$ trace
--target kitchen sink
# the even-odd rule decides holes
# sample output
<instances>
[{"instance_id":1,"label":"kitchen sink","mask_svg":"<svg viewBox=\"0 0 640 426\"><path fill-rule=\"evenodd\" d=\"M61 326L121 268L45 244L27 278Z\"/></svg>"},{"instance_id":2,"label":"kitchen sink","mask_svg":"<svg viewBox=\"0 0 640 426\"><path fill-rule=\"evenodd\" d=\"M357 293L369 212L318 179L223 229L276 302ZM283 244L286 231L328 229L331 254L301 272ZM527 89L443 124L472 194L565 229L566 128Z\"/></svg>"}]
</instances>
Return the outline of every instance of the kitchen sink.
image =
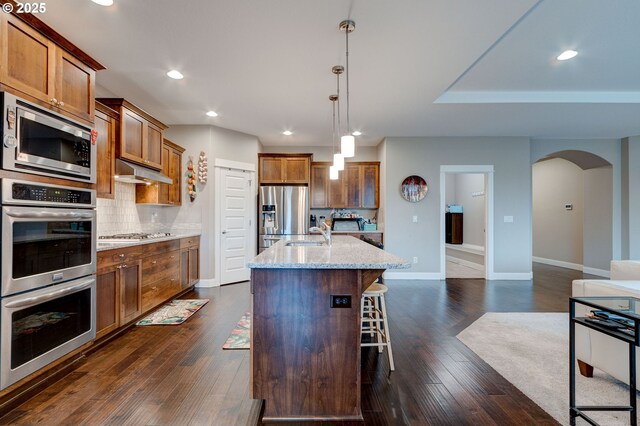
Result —
<instances>
[{"instance_id":1,"label":"kitchen sink","mask_svg":"<svg viewBox=\"0 0 640 426\"><path fill-rule=\"evenodd\" d=\"M318 241L298 240L300 241L290 241L286 243L286 246L322 246L324 242Z\"/></svg>"}]
</instances>

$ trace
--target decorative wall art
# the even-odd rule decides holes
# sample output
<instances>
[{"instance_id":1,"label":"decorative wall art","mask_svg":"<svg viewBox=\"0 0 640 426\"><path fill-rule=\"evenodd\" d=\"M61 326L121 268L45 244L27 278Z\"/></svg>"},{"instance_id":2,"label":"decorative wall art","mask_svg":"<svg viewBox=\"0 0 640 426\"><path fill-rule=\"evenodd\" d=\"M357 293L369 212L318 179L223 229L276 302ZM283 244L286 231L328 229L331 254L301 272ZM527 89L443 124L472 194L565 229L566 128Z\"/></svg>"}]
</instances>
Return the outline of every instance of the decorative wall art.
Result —
<instances>
[{"instance_id":1,"label":"decorative wall art","mask_svg":"<svg viewBox=\"0 0 640 426\"><path fill-rule=\"evenodd\" d=\"M413 202L419 202L425 197L428 190L428 187L425 181L422 177L416 175L412 175L404 179L401 185L401 192L402 196L406 201Z\"/></svg>"},{"instance_id":2,"label":"decorative wall art","mask_svg":"<svg viewBox=\"0 0 640 426\"><path fill-rule=\"evenodd\" d=\"M197 194L196 191L196 173L194 169L193 161L193 157L189 155L187 163L187 170L186 174L187 180L187 190L192 203L195 199Z\"/></svg>"}]
</instances>

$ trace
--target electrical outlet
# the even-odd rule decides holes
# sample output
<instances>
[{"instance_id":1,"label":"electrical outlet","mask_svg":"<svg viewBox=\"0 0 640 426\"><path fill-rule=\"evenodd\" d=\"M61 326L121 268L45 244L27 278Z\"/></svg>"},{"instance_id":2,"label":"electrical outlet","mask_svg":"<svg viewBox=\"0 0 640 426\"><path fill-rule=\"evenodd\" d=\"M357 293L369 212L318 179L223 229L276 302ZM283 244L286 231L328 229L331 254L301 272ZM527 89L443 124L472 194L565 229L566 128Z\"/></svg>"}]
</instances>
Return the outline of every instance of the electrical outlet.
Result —
<instances>
[{"instance_id":1,"label":"electrical outlet","mask_svg":"<svg viewBox=\"0 0 640 426\"><path fill-rule=\"evenodd\" d=\"M419 222L418 221L418 216L414 215L412 218L412 222L415 223Z\"/></svg>"},{"instance_id":2,"label":"electrical outlet","mask_svg":"<svg viewBox=\"0 0 640 426\"><path fill-rule=\"evenodd\" d=\"M416 264L418 263L418 257L414 256L413 259L413 263Z\"/></svg>"},{"instance_id":3,"label":"electrical outlet","mask_svg":"<svg viewBox=\"0 0 640 426\"><path fill-rule=\"evenodd\" d=\"M351 308L351 304L352 300L351 295L331 295L331 308Z\"/></svg>"}]
</instances>

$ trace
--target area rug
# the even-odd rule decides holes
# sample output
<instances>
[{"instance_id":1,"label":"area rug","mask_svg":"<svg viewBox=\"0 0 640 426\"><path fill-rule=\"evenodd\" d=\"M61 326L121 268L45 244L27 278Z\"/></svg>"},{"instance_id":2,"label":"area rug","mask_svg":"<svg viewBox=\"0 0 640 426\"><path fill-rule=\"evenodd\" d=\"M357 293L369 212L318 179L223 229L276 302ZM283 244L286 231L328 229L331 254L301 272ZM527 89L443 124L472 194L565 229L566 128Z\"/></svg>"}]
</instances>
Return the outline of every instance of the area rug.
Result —
<instances>
[{"instance_id":1,"label":"area rug","mask_svg":"<svg viewBox=\"0 0 640 426\"><path fill-rule=\"evenodd\" d=\"M494 369L563 425L569 425L569 318L567 313L487 313L458 335L458 339L477 354ZM576 400L578 405L628 405L628 387L623 383L596 369L593 378L586 378L576 373ZM588 414L600 424L608 426L629 424L629 413L591 412ZM577 424L587 424L580 419Z\"/></svg>"},{"instance_id":2,"label":"area rug","mask_svg":"<svg viewBox=\"0 0 640 426\"><path fill-rule=\"evenodd\" d=\"M185 321L207 303L209 302L209 299L176 299L166 304L162 307L135 324L140 326L153 325L177 325L182 323Z\"/></svg>"},{"instance_id":3,"label":"area rug","mask_svg":"<svg viewBox=\"0 0 640 426\"><path fill-rule=\"evenodd\" d=\"M223 346L223 349L228 350L245 349L250 349L250 335L251 319L250 312L246 312L240 319Z\"/></svg>"}]
</instances>

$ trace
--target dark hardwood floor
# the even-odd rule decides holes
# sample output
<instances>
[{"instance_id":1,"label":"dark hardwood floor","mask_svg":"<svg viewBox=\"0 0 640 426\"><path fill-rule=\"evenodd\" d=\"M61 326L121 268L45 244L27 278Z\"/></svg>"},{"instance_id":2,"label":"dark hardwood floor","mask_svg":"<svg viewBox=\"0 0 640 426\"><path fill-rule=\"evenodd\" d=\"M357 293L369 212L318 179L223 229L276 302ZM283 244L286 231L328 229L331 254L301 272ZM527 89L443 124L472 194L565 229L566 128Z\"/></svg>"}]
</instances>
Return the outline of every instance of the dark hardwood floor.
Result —
<instances>
[{"instance_id":1,"label":"dark hardwood floor","mask_svg":"<svg viewBox=\"0 0 640 426\"><path fill-rule=\"evenodd\" d=\"M557 424L554 420L456 339L457 334L486 312L567 311L572 280L584 276L579 272L535 263L533 282L513 281L487 282L481 279L450 279L446 281L388 281L387 301L396 371L389 375L386 354L379 355L374 348L364 348L362 355L362 403L366 425L546 425ZM211 289L196 289L184 298L209 298L211 302L181 326L136 327L89 356L79 368L24 404L0 418L0 424L92 425L254 425L258 423L260 402L249 399L249 351L223 351L221 347L238 320L250 305L249 284L242 283Z\"/></svg>"}]
</instances>

